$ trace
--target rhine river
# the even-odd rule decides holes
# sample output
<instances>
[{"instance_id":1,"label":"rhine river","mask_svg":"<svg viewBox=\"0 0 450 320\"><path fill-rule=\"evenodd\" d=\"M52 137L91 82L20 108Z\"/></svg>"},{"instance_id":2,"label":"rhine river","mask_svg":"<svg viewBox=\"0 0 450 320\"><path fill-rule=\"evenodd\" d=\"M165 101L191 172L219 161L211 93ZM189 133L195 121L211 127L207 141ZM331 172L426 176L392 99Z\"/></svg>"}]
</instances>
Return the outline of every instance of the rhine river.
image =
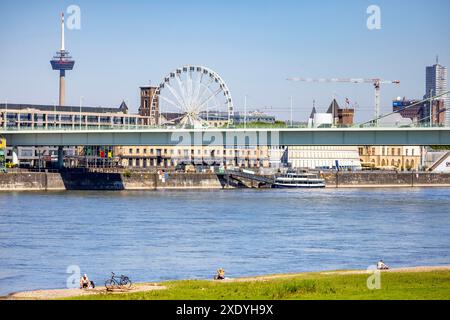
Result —
<instances>
[{"instance_id":1,"label":"rhine river","mask_svg":"<svg viewBox=\"0 0 450 320\"><path fill-rule=\"evenodd\" d=\"M128 275L134 282L154 282L176 279L211 279L217 268L224 267L228 278L264 274L343 269L364 269L382 259L392 267L450 264L450 189L429 188L425 189L386 189L258 190L124 192L4 193L0 193L0 294L33 289L66 288L68 266L77 266L98 285L102 285L112 272Z\"/></svg>"}]
</instances>

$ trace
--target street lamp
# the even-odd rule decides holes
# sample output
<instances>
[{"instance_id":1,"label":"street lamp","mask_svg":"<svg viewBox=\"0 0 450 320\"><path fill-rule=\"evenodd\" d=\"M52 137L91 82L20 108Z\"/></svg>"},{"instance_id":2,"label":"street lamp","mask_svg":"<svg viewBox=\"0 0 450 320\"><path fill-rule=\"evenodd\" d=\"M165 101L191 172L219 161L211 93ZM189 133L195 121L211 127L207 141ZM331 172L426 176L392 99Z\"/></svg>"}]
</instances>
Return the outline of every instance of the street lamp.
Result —
<instances>
[{"instance_id":1,"label":"street lamp","mask_svg":"<svg viewBox=\"0 0 450 320\"><path fill-rule=\"evenodd\" d=\"M56 102L57 101L53 100L54 111L53 120L54 128L56 128L56 120L57 116L56 109Z\"/></svg>"},{"instance_id":2,"label":"street lamp","mask_svg":"<svg viewBox=\"0 0 450 320\"><path fill-rule=\"evenodd\" d=\"M293 98L291 95L290 100L290 125L292 129L293 126Z\"/></svg>"},{"instance_id":3,"label":"street lamp","mask_svg":"<svg viewBox=\"0 0 450 320\"><path fill-rule=\"evenodd\" d=\"M82 95L80 98L79 106L80 116L79 114L80 126L80 131L82 127L82 109L83 99L84 99Z\"/></svg>"},{"instance_id":4,"label":"street lamp","mask_svg":"<svg viewBox=\"0 0 450 320\"><path fill-rule=\"evenodd\" d=\"M4 120L4 124L5 130L7 129L8 117L7 113L8 103L8 99L6 99L5 102L5 109Z\"/></svg>"},{"instance_id":5,"label":"street lamp","mask_svg":"<svg viewBox=\"0 0 450 320\"><path fill-rule=\"evenodd\" d=\"M246 129L247 125L247 93L244 98L244 129Z\"/></svg>"},{"instance_id":6,"label":"street lamp","mask_svg":"<svg viewBox=\"0 0 450 320\"><path fill-rule=\"evenodd\" d=\"M431 128L433 125L432 108L433 97L432 99L433 91L433 89L430 89L430 98L429 105L430 103L429 108L429 124Z\"/></svg>"}]
</instances>

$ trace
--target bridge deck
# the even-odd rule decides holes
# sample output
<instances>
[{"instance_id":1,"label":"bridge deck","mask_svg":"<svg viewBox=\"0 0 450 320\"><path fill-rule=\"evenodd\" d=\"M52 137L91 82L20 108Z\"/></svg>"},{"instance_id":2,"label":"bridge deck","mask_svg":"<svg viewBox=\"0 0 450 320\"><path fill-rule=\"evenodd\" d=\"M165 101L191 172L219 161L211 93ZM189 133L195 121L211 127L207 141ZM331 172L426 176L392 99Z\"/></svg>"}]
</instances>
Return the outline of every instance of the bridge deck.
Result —
<instances>
[{"instance_id":1,"label":"bridge deck","mask_svg":"<svg viewBox=\"0 0 450 320\"><path fill-rule=\"evenodd\" d=\"M450 127L414 128L380 128L348 128L302 129L293 128L273 129L191 129L176 129L172 130L164 129L129 129L93 130L24 130L16 131L6 130L0 131L0 136L4 136L7 140L8 145L17 146L71 146L94 145L123 146L180 146L203 145L231 146L235 145L242 146L296 146L337 146L384 145L388 146L403 145L450 145Z\"/></svg>"}]
</instances>

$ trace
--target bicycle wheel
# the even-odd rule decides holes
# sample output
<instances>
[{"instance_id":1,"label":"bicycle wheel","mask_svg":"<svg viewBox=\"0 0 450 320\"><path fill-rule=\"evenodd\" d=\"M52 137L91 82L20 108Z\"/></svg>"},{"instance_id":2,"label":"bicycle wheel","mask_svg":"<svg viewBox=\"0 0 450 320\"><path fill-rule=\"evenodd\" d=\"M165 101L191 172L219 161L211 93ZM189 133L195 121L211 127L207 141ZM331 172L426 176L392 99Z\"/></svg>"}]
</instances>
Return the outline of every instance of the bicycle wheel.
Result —
<instances>
[{"instance_id":1,"label":"bicycle wheel","mask_svg":"<svg viewBox=\"0 0 450 320\"><path fill-rule=\"evenodd\" d=\"M111 290L115 288L114 287L118 286L117 285L116 281L112 279L108 279L105 283L105 286L107 290Z\"/></svg>"},{"instance_id":2,"label":"bicycle wheel","mask_svg":"<svg viewBox=\"0 0 450 320\"><path fill-rule=\"evenodd\" d=\"M121 282L121 286L127 289L130 289L132 285L132 284L131 280L127 277L124 277Z\"/></svg>"}]
</instances>

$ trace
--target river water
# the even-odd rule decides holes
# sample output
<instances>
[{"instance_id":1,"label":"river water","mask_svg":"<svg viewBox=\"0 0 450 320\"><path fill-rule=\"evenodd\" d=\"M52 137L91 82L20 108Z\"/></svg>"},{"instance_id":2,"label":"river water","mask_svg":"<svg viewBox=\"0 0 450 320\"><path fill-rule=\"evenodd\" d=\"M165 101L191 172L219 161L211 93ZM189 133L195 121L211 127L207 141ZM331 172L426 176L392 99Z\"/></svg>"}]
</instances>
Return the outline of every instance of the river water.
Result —
<instances>
[{"instance_id":1,"label":"river water","mask_svg":"<svg viewBox=\"0 0 450 320\"><path fill-rule=\"evenodd\" d=\"M0 294L33 289L65 288L67 279L76 266L98 284L103 284L112 271L128 275L134 282L154 282L172 279L211 279L218 267L224 267L229 277L279 273L357 268L364 269L382 259L392 267L450 264L450 189L440 188L416 189L399 189L249 190L121 192L0 193Z\"/></svg>"}]
</instances>

